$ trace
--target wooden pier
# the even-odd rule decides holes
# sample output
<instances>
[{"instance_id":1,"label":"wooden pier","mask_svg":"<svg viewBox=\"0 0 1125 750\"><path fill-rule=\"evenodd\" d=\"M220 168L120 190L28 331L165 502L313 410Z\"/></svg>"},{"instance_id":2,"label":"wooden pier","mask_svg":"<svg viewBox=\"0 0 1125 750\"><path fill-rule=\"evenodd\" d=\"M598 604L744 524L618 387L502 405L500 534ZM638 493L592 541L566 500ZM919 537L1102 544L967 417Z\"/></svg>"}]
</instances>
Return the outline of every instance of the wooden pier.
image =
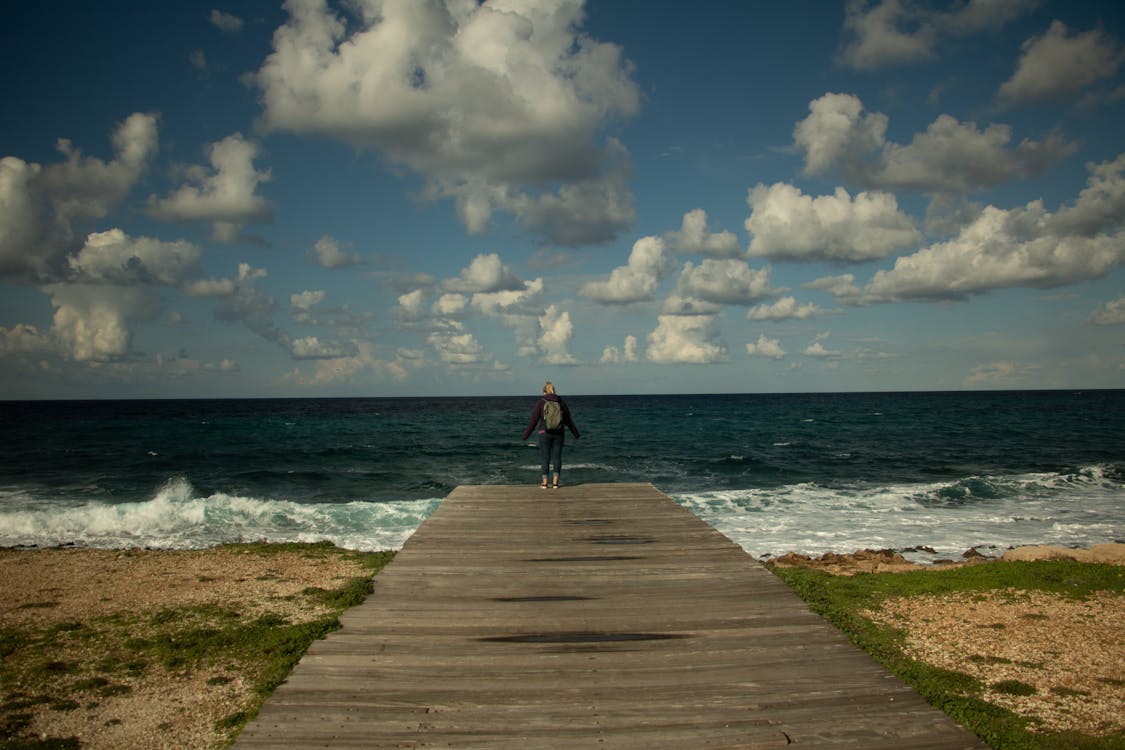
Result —
<instances>
[{"instance_id":1,"label":"wooden pier","mask_svg":"<svg viewBox=\"0 0 1125 750\"><path fill-rule=\"evenodd\" d=\"M544 491L535 486L462 486L453 491L376 579L372 596L342 616L342 628L313 646L238 738L235 748L442 748L690 750L803 747L808 748L978 749L986 746L853 645L740 548L648 484L591 484Z\"/></svg>"}]
</instances>

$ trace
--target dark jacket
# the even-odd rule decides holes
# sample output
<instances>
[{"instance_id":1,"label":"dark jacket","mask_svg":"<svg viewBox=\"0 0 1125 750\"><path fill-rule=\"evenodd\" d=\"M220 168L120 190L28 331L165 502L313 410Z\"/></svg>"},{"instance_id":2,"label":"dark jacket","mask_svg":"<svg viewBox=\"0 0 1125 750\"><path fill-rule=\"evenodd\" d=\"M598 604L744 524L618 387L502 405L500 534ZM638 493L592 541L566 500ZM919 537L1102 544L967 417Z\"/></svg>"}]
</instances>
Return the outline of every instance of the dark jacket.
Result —
<instances>
[{"instance_id":1,"label":"dark jacket","mask_svg":"<svg viewBox=\"0 0 1125 750\"><path fill-rule=\"evenodd\" d=\"M535 429L539 426L543 418L543 405L545 400L557 401L560 405L562 412L564 426L569 429L576 439L580 437L579 432L575 425L565 401L554 394L547 394L537 401L528 424L522 435L522 439L526 440ZM563 428L558 430L550 431L554 434L563 434Z\"/></svg>"}]
</instances>

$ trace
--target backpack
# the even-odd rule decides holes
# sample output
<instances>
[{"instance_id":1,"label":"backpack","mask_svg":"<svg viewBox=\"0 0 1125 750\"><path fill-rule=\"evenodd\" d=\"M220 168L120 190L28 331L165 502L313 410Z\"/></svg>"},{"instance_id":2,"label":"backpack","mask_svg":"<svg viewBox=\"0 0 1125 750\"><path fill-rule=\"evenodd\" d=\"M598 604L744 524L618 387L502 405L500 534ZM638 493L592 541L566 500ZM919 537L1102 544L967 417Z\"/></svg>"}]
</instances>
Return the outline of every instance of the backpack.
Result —
<instances>
[{"instance_id":1,"label":"backpack","mask_svg":"<svg viewBox=\"0 0 1125 750\"><path fill-rule=\"evenodd\" d=\"M545 399L542 412L545 428L550 431L560 430L563 426L563 417L561 405L558 401L550 400Z\"/></svg>"}]
</instances>

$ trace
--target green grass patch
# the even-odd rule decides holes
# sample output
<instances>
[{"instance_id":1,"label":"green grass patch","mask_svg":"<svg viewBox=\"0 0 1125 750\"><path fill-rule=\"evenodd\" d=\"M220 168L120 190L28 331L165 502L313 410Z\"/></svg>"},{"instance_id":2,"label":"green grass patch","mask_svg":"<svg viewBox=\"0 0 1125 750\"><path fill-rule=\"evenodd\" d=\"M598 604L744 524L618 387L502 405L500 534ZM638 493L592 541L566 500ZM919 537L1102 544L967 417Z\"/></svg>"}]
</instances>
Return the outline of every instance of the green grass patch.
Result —
<instances>
[{"instance_id":1,"label":"green grass patch","mask_svg":"<svg viewBox=\"0 0 1125 750\"><path fill-rule=\"evenodd\" d=\"M313 622L291 623L283 615L270 613L249 617L234 609L205 605L117 615L82 622L72 621L49 626L10 626L0 630L0 683L5 691L0 706L0 750L79 747L72 738L38 738L25 734L32 711L73 711L88 701L131 692L130 682L152 669L186 672L205 669L254 675L254 704L249 710L232 713L215 725L232 736L255 715L263 700L284 680L311 643L339 627L339 616L345 609L360 603L372 590L372 576L393 559L394 552L365 553L342 550L328 543L312 544L252 544L228 546L226 551L250 555L297 553L313 558L340 557L360 564L364 575L341 581L336 589L309 589L303 594L330 611ZM72 655L78 650L98 654L81 664ZM232 677L212 677L207 683L216 687L233 681Z\"/></svg>"},{"instance_id":2,"label":"green grass patch","mask_svg":"<svg viewBox=\"0 0 1125 750\"><path fill-rule=\"evenodd\" d=\"M992 563L949 569L839 576L804 568L772 568L773 572L783 580L815 611L846 634L850 640L911 685L930 703L940 708L997 750L1063 750L1125 750L1125 737L1096 737L1074 733L1039 733L1031 731L1031 721L983 699L985 686L969 675L937 668L907 657L903 647L905 633L896 628L875 623L860 614L867 610L878 610L886 599L927 595L976 594L982 597L1002 593L1017 600L1026 592L1039 591L1084 599L1098 592L1125 593L1125 569L1120 566L1062 561ZM1030 688L998 683L1009 691Z\"/></svg>"}]
</instances>

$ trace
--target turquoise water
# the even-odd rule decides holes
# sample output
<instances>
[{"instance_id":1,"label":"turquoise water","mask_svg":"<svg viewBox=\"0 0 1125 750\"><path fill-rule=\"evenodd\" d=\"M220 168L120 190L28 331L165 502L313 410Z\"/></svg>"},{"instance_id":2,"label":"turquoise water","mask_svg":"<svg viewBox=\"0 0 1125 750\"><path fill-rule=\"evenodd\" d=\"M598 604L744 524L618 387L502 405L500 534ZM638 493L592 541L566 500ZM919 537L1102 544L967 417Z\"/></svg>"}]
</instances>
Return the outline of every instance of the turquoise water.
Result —
<instances>
[{"instance_id":1,"label":"turquoise water","mask_svg":"<svg viewBox=\"0 0 1125 750\"><path fill-rule=\"evenodd\" d=\"M761 395L587 396L566 398L584 438L566 443L563 483L649 481L756 555L930 546L941 557L976 548L989 555L1015 544L1090 544L1125 539L1125 391ZM356 549L397 548L457 484L537 483L539 451L519 437L536 399L522 396L494 398L243 400L0 403L0 544L191 548L238 540L329 540Z\"/></svg>"}]
</instances>

